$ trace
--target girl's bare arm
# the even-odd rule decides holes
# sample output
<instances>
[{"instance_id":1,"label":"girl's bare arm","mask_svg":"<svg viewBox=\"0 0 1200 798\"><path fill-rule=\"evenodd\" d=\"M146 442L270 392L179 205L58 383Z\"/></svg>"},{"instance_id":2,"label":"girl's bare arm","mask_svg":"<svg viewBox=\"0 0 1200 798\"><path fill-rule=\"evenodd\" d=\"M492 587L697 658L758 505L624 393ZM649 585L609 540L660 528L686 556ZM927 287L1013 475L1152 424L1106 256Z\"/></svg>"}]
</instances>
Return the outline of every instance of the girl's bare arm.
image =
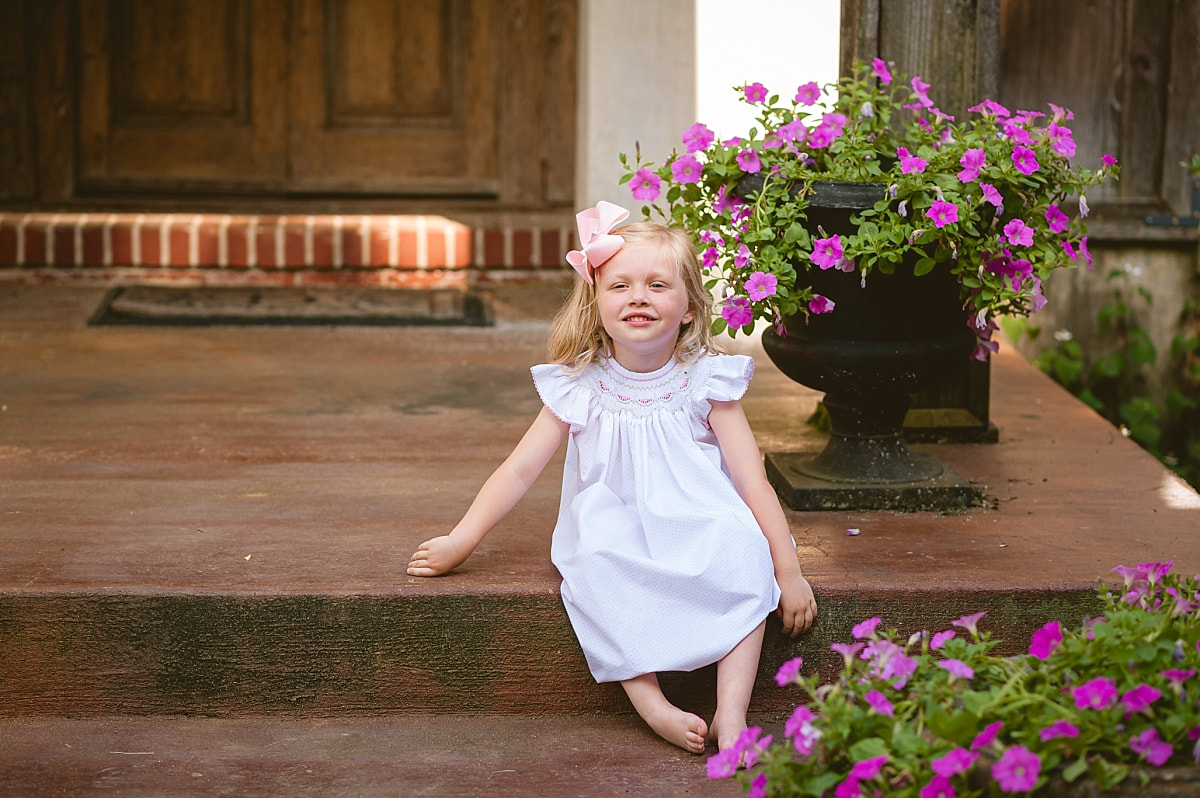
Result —
<instances>
[{"instance_id":1,"label":"girl's bare arm","mask_svg":"<svg viewBox=\"0 0 1200 798\"><path fill-rule=\"evenodd\" d=\"M464 562L486 535L521 499L566 438L569 426L544 407L514 450L486 481L463 517L449 534L422 542L411 558L406 572L412 576L438 576L446 573Z\"/></svg>"},{"instance_id":2,"label":"girl's bare arm","mask_svg":"<svg viewBox=\"0 0 1200 798\"><path fill-rule=\"evenodd\" d=\"M740 403L736 401L712 401L708 421L717 438L736 489L751 510L769 544L777 582L782 590L778 612L783 622L783 632L794 637L809 627L817 614L816 602L809 584L802 575L787 521L775 492L767 479L758 446Z\"/></svg>"}]
</instances>

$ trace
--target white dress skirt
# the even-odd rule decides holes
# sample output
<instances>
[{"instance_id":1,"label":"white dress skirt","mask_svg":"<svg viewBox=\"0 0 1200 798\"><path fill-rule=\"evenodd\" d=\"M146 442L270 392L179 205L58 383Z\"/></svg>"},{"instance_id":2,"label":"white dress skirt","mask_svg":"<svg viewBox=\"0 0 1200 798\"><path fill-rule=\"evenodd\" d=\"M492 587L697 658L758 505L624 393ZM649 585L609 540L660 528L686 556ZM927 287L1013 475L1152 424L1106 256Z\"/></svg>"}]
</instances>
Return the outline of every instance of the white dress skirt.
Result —
<instances>
[{"instance_id":1,"label":"white dress skirt","mask_svg":"<svg viewBox=\"0 0 1200 798\"><path fill-rule=\"evenodd\" d=\"M555 364L533 366L533 380L544 404L570 427L559 512L550 554L562 577L561 596L594 678L599 682L620 681L650 672L694 670L723 658L777 606L780 594L767 541L754 517L734 487L707 419L711 400L737 400L746 392L755 364L749 356L712 355L685 366L674 360L651 374L630 372L610 358L571 375Z\"/></svg>"}]
</instances>

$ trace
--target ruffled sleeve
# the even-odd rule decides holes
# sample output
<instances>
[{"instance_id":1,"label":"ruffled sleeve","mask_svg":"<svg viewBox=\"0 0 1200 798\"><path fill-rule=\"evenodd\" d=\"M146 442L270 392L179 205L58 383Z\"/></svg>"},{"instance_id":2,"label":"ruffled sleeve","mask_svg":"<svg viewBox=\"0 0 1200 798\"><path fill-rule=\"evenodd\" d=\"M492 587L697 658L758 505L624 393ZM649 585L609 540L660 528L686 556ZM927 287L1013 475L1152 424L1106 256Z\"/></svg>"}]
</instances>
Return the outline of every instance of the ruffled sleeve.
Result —
<instances>
[{"instance_id":1,"label":"ruffled sleeve","mask_svg":"<svg viewBox=\"0 0 1200 798\"><path fill-rule=\"evenodd\" d=\"M570 432L574 433L586 425L588 417L588 393L580 380L580 373L567 373L560 364L542 364L531 367L531 372L534 384L544 405L560 420L570 425Z\"/></svg>"},{"instance_id":2,"label":"ruffled sleeve","mask_svg":"<svg viewBox=\"0 0 1200 798\"><path fill-rule=\"evenodd\" d=\"M709 370L702 386L692 394L693 410L698 418L707 425L707 418L711 408L710 401L731 401L741 399L746 392L754 373L755 365L753 358L745 355L715 355L701 360Z\"/></svg>"}]
</instances>

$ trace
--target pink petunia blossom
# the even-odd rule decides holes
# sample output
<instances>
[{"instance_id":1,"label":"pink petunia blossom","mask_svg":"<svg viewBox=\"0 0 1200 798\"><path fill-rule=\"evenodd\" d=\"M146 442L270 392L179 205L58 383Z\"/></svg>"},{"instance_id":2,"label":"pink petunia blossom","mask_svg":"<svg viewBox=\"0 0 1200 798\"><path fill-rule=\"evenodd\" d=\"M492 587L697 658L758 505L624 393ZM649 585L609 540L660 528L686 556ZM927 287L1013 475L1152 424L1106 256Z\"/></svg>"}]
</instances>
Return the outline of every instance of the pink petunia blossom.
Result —
<instances>
[{"instance_id":1,"label":"pink petunia blossom","mask_svg":"<svg viewBox=\"0 0 1200 798\"><path fill-rule=\"evenodd\" d=\"M752 324L753 320L753 312L749 298L736 296L727 299L721 309L721 315L731 329L737 330Z\"/></svg>"},{"instance_id":2,"label":"pink petunia blossom","mask_svg":"<svg viewBox=\"0 0 1200 798\"><path fill-rule=\"evenodd\" d=\"M951 625L965 630L969 632L974 636L978 635L977 626L978 622L987 614L985 610L971 615L964 616L956 620L951 622Z\"/></svg>"},{"instance_id":3,"label":"pink petunia blossom","mask_svg":"<svg viewBox=\"0 0 1200 798\"><path fill-rule=\"evenodd\" d=\"M802 85L798 87L794 99L794 103L798 105L809 106L815 104L820 97L820 89L817 83L814 81Z\"/></svg>"},{"instance_id":4,"label":"pink petunia blossom","mask_svg":"<svg viewBox=\"0 0 1200 798\"><path fill-rule=\"evenodd\" d=\"M800 671L803 663L803 657L797 657L787 661L779 668L775 677L776 684L782 687L794 682Z\"/></svg>"},{"instance_id":5,"label":"pink petunia blossom","mask_svg":"<svg viewBox=\"0 0 1200 798\"><path fill-rule=\"evenodd\" d=\"M636 171L631 184L631 189L633 197L638 200L652 202L658 198L661 188L661 178L646 166Z\"/></svg>"},{"instance_id":6,"label":"pink petunia blossom","mask_svg":"<svg viewBox=\"0 0 1200 798\"><path fill-rule=\"evenodd\" d=\"M721 146L727 148L738 147L742 142L742 138L735 136L730 138L723 141Z\"/></svg>"},{"instance_id":7,"label":"pink petunia blossom","mask_svg":"<svg viewBox=\"0 0 1200 798\"><path fill-rule=\"evenodd\" d=\"M737 269L742 269L751 261L751 253L747 245L742 244L735 253L734 258L734 267Z\"/></svg>"},{"instance_id":8,"label":"pink petunia blossom","mask_svg":"<svg viewBox=\"0 0 1200 798\"><path fill-rule=\"evenodd\" d=\"M993 116L1001 118L1009 117L1010 113L1004 106L990 99L986 99L976 105L968 108L968 112L975 112L984 114L986 116Z\"/></svg>"},{"instance_id":9,"label":"pink petunia blossom","mask_svg":"<svg viewBox=\"0 0 1200 798\"><path fill-rule=\"evenodd\" d=\"M1161 676L1169 681L1173 690L1178 691L1183 685L1183 683L1189 680L1196 675L1197 671L1193 669L1182 670L1173 668L1159 672Z\"/></svg>"},{"instance_id":10,"label":"pink petunia blossom","mask_svg":"<svg viewBox=\"0 0 1200 798\"><path fill-rule=\"evenodd\" d=\"M736 161L739 167L743 172L750 173L758 173L761 169L761 163L757 152L753 149L746 149L738 152L736 156Z\"/></svg>"},{"instance_id":11,"label":"pink petunia blossom","mask_svg":"<svg viewBox=\"0 0 1200 798\"><path fill-rule=\"evenodd\" d=\"M852 636L856 639L863 639L874 636L875 631L881 622L880 617L873 617L869 619L861 622L852 628ZM840 242L838 246L840 250Z\"/></svg>"},{"instance_id":12,"label":"pink petunia blossom","mask_svg":"<svg viewBox=\"0 0 1200 798\"><path fill-rule=\"evenodd\" d=\"M1003 721L996 721L988 726L974 738L970 746L971 751L977 751L981 748L988 746L994 741L1003 725Z\"/></svg>"},{"instance_id":13,"label":"pink petunia blossom","mask_svg":"<svg viewBox=\"0 0 1200 798\"><path fill-rule=\"evenodd\" d=\"M1030 655L1040 660L1046 660L1063 641L1063 637L1060 622L1054 621L1048 623L1034 633L1031 638L1029 650Z\"/></svg>"},{"instance_id":14,"label":"pink petunia blossom","mask_svg":"<svg viewBox=\"0 0 1200 798\"><path fill-rule=\"evenodd\" d=\"M768 775L764 772L760 772L753 780L749 789L746 794L746 798L766 798L769 784Z\"/></svg>"},{"instance_id":15,"label":"pink petunia blossom","mask_svg":"<svg viewBox=\"0 0 1200 798\"><path fill-rule=\"evenodd\" d=\"M1060 233L1066 230L1069 222L1067 215L1055 204L1050 204L1044 214L1051 232Z\"/></svg>"},{"instance_id":16,"label":"pink petunia blossom","mask_svg":"<svg viewBox=\"0 0 1200 798\"><path fill-rule=\"evenodd\" d=\"M868 781L875 779L881 771L883 765L887 763L890 758L885 754L855 763L851 770L850 777Z\"/></svg>"},{"instance_id":17,"label":"pink petunia blossom","mask_svg":"<svg viewBox=\"0 0 1200 798\"><path fill-rule=\"evenodd\" d=\"M1115 166L1118 162L1117 158L1110 153L1103 154L1101 159L1102 163L1105 167L1110 167Z\"/></svg>"},{"instance_id":18,"label":"pink petunia blossom","mask_svg":"<svg viewBox=\"0 0 1200 798\"><path fill-rule=\"evenodd\" d=\"M720 253L719 249L716 247L708 247L702 254L702 266L707 269L710 269L718 265Z\"/></svg>"},{"instance_id":19,"label":"pink petunia blossom","mask_svg":"<svg viewBox=\"0 0 1200 798\"><path fill-rule=\"evenodd\" d=\"M927 784L922 787L919 793L919 798L955 798L956 794L955 788L947 777L940 775L935 775Z\"/></svg>"},{"instance_id":20,"label":"pink petunia blossom","mask_svg":"<svg viewBox=\"0 0 1200 798\"><path fill-rule=\"evenodd\" d=\"M715 134L703 123L697 122L690 126L683 134L682 139L688 153L692 153L705 150L711 145L715 138Z\"/></svg>"},{"instance_id":21,"label":"pink petunia blossom","mask_svg":"<svg viewBox=\"0 0 1200 798\"><path fill-rule=\"evenodd\" d=\"M1136 753L1144 756L1149 763L1157 767L1161 766L1169 760L1174 753L1173 746L1161 740L1157 729L1152 727L1133 737L1130 741L1130 748Z\"/></svg>"},{"instance_id":22,"label":"pink petunia blossom","mask_svg":"<svg viewBox=\"0 0 1200 798\"><path fill-rule=\"evenodd\" d=\"M901 167L901 174L919 173L923 173L929 163L924 159L910 154L907 148L902 147L898 149L897 153Z\"/></svg>"},{"instance_id":23,"label":"pink petunia blossom","mask_svg":"<svg viewBox=\"0 0 1200 798\"><path fill-rule=\"evenodd\" d=\"M718 214L722 214L744 204L744 200L742 198L735 196L730 197L727 192L727 186L723 185L719 188L717 196L714 202L714 209Z\"/></svg>"},{"instance_id":24,"label":"pink petunia blossom","mask_svg":"<svg viewBox=\"0 0 1200 798\"><path fill-rule=\"evenodd\" d=\"M1046 742L1053 739L1065 737L1068 738L1075 738L1079 736L1079 729L1073 724L1064 720L1060 720L1055 722L1041 730L1039 735L1042 742Z\"/></svg>"},{"instance_id":25,"label":"pink petunia blossom","mask_svg":"<svg viewBox=\"0 0 1200 798\"><path fill-rule=\"evenodd\" d=\"M688 184L697 183L701 181L702 166L699 160L692 155L686 154L675 159L671 164L671 170L675 181L681 184Z\"/></svg>"},{"instance_id":26,"label":"pink petunia blossom","mask_svg":"<svg viewBox=\"0 0 1200 798\"><path fill-rule=\"evenodd\" d=\"M914 76L911 80L911 85L914 93L920 105L925 108L932 108L934 104L928 96L928 91L931 85L925 82L918 76Z\"/></svg>"},{"instance_id":27,"label":"pink petunia blossom","mask_svg":"<svg viewBox=\"0 0 1200 798\"><path fill-rule=\"evenodd\" d=\"M777 293L778 279L776 275L756 270L746 281L745 288L752 301L760 301Z\"/></svg>"},{"instance_id":28,"label":"pink petunia blossom","mask_svg":"<svg viewBox=\"0 0 1200 798\"><path fill-rule=\"evenodd\" d=\"M1004 135L1015 144L1024 145L1032 145L1034 141L1023 120L1013 119L1004 121L1003 128Z\"/></svg>"},{"instance_id":29,"label":"pink petunia blossom","mask_svg":"<svg viewBox=\"0 0 1200 798\"><path fill-rule=\"evenodd\" d=\"M1014 218L1005 225L1003 231L1009 244L1023 246L1032 246L1033 242L1033 228L1029 227L1022 219Z\"/></svg>"},{"instance_id":30,"label":"pink petunia blossom","mask_svg":"<svg viewBox=\"0 0 1200 798\"><path fill-rule=\"evenodd\" d=\"M1120 702L1125 708L1125 718L1129 717L1133 714L1146 711L1154 701L1161 697L1161 691L1149 685L1141 684L1125 692L1121 697Z\"/></svg>"},{"instance_id":31,"label":"pink petunia blossom","mask_svg":"<svg viewBox=\"0 0 1200 798\"><path fill-rule=\"evenodd\" d=\"M810 131L807 138L807 142L810 148L815 149L822 149L827 147L841 135L842 129L822 124Z\"/></svg>"},{"instance_id":32,"label":"pink petunia blossom","mask_svg":"<svg viewBox=\"0 0 1200 798\"><path fill-rule=\"evenodd\" d=\"M708 758L706 765L706 771L708 779L724 779L733 776L737 769L742 755L734 748L727 748Z\"/></svg>"},{"instance_id":33,"label":"pink petunia blossom","mask_svg":"<svg viewBox=\"0 0 1200 798\"><path fill-rule=\"evenodd\" d=\"M949 778L969 770L980 755L959 747L956 747L942 756L930 762L930 766L936 774Z\"/></svg>"},{"instance_id":34,"label":"pink petunia blossom","mask_svg":"<svg viewBox=\"0 0 1200 798\"><path fill-rule=\"evenodd\" d=\"M872 710L878 714L890 717L894 717L894 706L883 694L877 690L872 690L864 694L864 699Z\"/></svg>"},{"instance_id":35,"label":"pink petunia blossom","mask_svg":"<svg viewBox=\"0 0 1200 798\"><path fill-rule=\"evenodd\" d=\"M877 57L872 59L872 67L874 75L878 78L882 84L886 85L890 84L893 79L887 64L883 59Z\"/></svg>"},{"instance_id":36,"label":"pink petunia blossom","mask_svg":"<svg viewBox=\"0 0 1200 798\"><path fill-rule=\"evenodd\" d=\"M1016 145L1013 150L1012 157L1012 161L1017 170L1023 174L1028 175L1032 174L1038 170L1040 165L1037 160L1034 151L1024 146Z\"/></svg>"},{"instance_id":37,"label":"pink petunia blossom","mask_svg":"<svg viewBox=\"0 0 1200 798\"><path fill-rule=\"evenodd\" d=\"M862 795L859 780L853 777L849 777L838 784L834 792L835 798L861 798Z\"/></svg>"},{"instance_id":38,"label":"pink petunia blossom","mask_svg":"<svg viewBox=\"0 0 1200 798\"><path fill-rule=\"evenodd\" d=\"M750 103L756 103L766 101L768 92L766 88L759 82L743 86L745 100Z\"/></svg>"},{"instance_id":39,"label":"pink petunia blossom","mask_svg":"<svg viewBox=\"0 0 1200 798\"><path fill-rule=\"evenodd\" d=\"M983 199L999 209L1003 203L1003 198L999 191L991 184L980 183Z\"/></svg>"},{"instance_id":40,"label":"pink petunia blossom","mask_svg":"<svg viewBox=\"0 0 1200 798\"><path fill-rule=\"evenodd\" d=\"M947 224L956 223L958 220L958 208L954 203L943 200L936 200L926 212L926 216L933 221L934 225L939 229L943 227Z\"/></svg>"},{"instance_id":41,"label":"pink petunia blossom","mask_svg":"<svg viewBox=\"0 0 1200 798\"><path fill-rule=\"evenodd\" d=\"M1059 125L1053 121L1048 126L1047 131L1051 141L1051 149L1058 155L1068 158L1073 157L1076 153L1076 145L1074 140L1072 131L1067 127Z\"/></svg>"},{"instance_id":42,"label":"pink petunia blossom","mask_svg":"<svg viewBox=\"0 0 1200 798\"><path fill-rule=\"evenodd\" d=\"M808 304L809 311L816 315L831 313L836 308L836 303L832 300L820 294L815 294Z\"/></svg>"},{"instance_id":43,"label":"pink petunia blossom","mask_svg":"<svg viewBox=\"0 0 1200 798\"><path fill-rule=\"evenodd\" d=\"M830 647L831 650L842 655L845 664L848 668L854 658L865 644L861 642L850 644L838 643L834 642Z\"/></svg>"},{"instance_id":44,"label":"pink petunia blossom","mask_svg":"<svg viewBox=\"0 0 1200 798\"><path fill-rule=\"evenodd\" d=\"M952 630L946 630L934 634L931 641L930 648L935 650L940 649L945 645L945 643L954 638L957 634Z\"/></svg>"},{"instance_id":45,"label":"pink petunia blossom","mask_svg":"<svg viewBox=\"0 0 1200 798\"><path fill-rule=\"evenodd\" d=\"M1063 120L1070 121L1074 119L1074 114L1070 110L1052 103L1048 103L1053 113L1053 118L1055 122Z\"/></svg>"},{"instance_id":46,"label":"pink petunia blossom","mask_svg":"<svg viewBox=\"0 0 1200 798\"><path fill-rule=\"evenodd\" d=\"M811 755L816 744L821 737L821 733L812 723L814 716L806 706L801 705L796 708L785 725L785 736L792 739L795 750L803 756Z\"/></svg>"},{"instance_id":47,"label":"pink petunia blossom","mask_svg":"<svg viewBox=\"0 0 1200 798\"><path fill-rule=\"evenodd\" d=\"M1079 243L1079 251L1084 257L1086 261L1088 269L1092 270L1094 266L1093 259L1087 245L1087 236L1083 236Z\"/></svg>"},{"instance_id":48,"label":"pink petunia blossom","mask_svg":"<svg viewBox=\"0 0 1200 798\"><path fill-rule=\"evenodd\" d=\"M946 659L938 662L937 665L948 672L952 678L970 679L974 679L974 670L959 660L955 659Z\"/></svg>"},{"instance_id":49,"label":"pink petunia blossom","mask_svg":"<svg viewBox=\"0 0 1200 798\"><path fill-rule=\"evenodd\" d=\"M1000 759L992 767L993 778L998 782L1002 791L1018 793L1031 791L1036 783L1040 772L1041 759L1022 745L1015 745L1005 750Z\"/></svg>"},{"instance_id":50,"label":"pink petunia blossom","mask_svg":"<svg viewBox=\"0 0 1200 798\"><path fill-rule=\"evenodd\" d=\"M816 239L813 243L814 249L810 259L823 270L827 270L838 265L844 254L840 236L836 234L830 237Z\"/></svg>"},{"instance_id":51,"label":"pink petunia blossom","mask_svg":"<svg viewBox=\"0 0 1200 798\"><path fill-rule=\"evenodd\" d=\"M796 119L791 122L784 124L778 128L777 133L782 140L788 142L803 142L808 135L808 131L802 119Z\"/></svg>"},{"instance_id":52,"label":"pink petunia blossom","mask_svg":"<svg viewBox=\"0 0 1200 798\"><path fill-rule=\"evenodd\" d=\"M981 148L967 149L960 159L959 163L963 168L957 175L958 180L963 183L968 183L977 179L983 166L986 164L986 152Z\"/></svg>"},{"instance_id":53,"label":"pink petunia blossom","mask_svg":"<svg viewBox=\"0 0 1200 798\"><path fill-rule=\"evenodd\" d=\"M1114 705L1118 699L1118 694L1114 680L1106 677L1097 677L1070 690L1078 709L1104 710Z\"/></svg>"}]
</instances>

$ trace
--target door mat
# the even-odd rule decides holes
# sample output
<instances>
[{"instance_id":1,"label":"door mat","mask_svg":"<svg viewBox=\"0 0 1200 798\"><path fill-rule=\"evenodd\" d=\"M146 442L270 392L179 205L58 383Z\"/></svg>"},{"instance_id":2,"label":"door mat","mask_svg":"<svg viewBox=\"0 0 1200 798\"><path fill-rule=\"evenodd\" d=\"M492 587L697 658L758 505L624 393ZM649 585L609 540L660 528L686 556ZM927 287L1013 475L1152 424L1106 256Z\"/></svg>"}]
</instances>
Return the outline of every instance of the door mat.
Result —
<instances>
[{"instance_id":1,"label":"door mat","mask_svg":"<svg viewBox=\"0 0 1200 798\"><path fill-rule=\"evenodd\" d=\"M294 287L205 287L187 288L148 286L123 286L108 291L89 323L95 325L372 325L383 326L414 325L450 325L489 326L494 322L490 298L483 294L453 289L310 288Z\"/></svg>"}]
</instances>

